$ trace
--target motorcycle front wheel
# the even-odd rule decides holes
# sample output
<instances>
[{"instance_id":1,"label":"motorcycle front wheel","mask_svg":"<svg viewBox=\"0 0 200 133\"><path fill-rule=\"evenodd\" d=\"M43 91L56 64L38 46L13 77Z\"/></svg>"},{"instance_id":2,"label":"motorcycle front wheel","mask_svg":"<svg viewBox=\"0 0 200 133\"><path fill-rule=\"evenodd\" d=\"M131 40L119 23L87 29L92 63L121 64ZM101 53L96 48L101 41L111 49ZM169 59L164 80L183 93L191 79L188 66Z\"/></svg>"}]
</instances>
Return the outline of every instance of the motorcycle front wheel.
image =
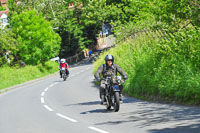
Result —
<instances>
[{"instance_id":1,"label":"motorcycle front wheel","mask_svg":"<svg viewBox=\"0 0 200 133\"><path fill-rule=\"evenodd\" d=\"M115 112L118 112L120 108L120 101L119 96L119 92L114 92L114 98L113 107Z\"/></svg>"},{"instance_id":2,"label":"motorcycle front wheel","mask_svg":"<svg viewBox=\"0 0 200 133\"><path fill-rule=\"evenodd\" d=\"M63 74L63 79L65 82L67 78L66 74Z\"/></svg>"}]
</instances>

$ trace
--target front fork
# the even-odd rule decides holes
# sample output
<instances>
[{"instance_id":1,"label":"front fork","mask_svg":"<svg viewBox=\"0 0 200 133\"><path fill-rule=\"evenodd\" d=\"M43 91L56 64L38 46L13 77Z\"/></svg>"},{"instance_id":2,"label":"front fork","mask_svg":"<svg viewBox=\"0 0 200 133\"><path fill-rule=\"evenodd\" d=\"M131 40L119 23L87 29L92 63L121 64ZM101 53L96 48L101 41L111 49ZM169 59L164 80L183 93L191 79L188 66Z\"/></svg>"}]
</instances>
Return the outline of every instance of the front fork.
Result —
<instances>
[{"instance_id":1,"label":"front fork","mask_svg":"<svg viewBox=\"0 0 200 133\"><path fill-rule=\"evenodd\" d=\"M109 93L107 87L105 90L105 97L107 105L111 104L109 102Z\"/></svg>"},{"instance_id":2,"label":"front fork","mask_svg":"<svg viewBox=\"0 0 200 133\"><path fill-rule=\"evenodd\" d=\"M115 85L111 87L113 87L113 88L107 89L105 89L105 96L106 102L108 106L110 106L114 103L113 99L114 101L114 95L115 92L119 92L119 95L121 91L119 85ZM110 92L110 93L113 93L113 94L109 94L109 93L109 92L108 90L110 90L112 89L112 92Z\"/></svg>"}]
</instances>

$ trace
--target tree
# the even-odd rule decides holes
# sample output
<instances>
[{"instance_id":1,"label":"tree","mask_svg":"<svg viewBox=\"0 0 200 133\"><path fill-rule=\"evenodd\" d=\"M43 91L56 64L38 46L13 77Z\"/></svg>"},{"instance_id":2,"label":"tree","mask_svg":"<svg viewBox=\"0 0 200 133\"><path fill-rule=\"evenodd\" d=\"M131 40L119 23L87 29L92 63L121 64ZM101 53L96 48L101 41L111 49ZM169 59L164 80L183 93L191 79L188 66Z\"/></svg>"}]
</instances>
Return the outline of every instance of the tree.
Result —
<instances>
[{"instance_id":1,"label":"tree","mask_svg":"<svg viewBox=\"0 0 200 133\"><path fill-rule=\"evenodd\" d=\"M17 46L19 54L21 59L22 60L29 64L35 65L41 62L44 62L48 60L53 57L57 56L59 52L60 48L60 43L61 39L58 34L55 33L52 28L49 22L46 21L43 17L41 13L37 14L38 13L34 10L29 10L31 11L24 11L20 14L14 14L10 23L11 27L13 31L17 36L17 39L19 43Z\"/></svg>"},{"instance_id":2,"label":"tree","mask_svg":"<svg viewBox=\"0 0 200 133\"><path fill-rule=\"evenodd\" d=\"M6 57L5 57L7 53L7 56L9 56L10 63L14 62L12 61L17 59L15 58L16 56L17 50L16 45L18 44L16 38L15 40L16 36L11 30L5 29L4 30L0 30L0 66L1 66L7 63Z\"/></svg>"}]
</instances>

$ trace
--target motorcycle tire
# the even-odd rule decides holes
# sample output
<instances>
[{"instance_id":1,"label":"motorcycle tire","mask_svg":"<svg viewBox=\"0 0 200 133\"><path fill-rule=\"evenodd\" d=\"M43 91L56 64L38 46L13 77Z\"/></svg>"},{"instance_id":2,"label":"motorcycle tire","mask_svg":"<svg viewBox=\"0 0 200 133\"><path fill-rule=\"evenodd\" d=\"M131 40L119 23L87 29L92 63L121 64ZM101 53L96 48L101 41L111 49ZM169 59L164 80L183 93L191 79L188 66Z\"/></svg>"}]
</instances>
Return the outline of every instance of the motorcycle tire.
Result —
<instances>
[{"instance_id":1,"label":"motorcycle tire","mask_svg":"<svg viewBox=\"0 0 200 133\"><path fill-rule=\"evenodd\" d=\"M114 92L114 100L113 107L115 112L118 112L120 108L120 103L119 92Z\"/></svg>"},{"instance_id":2,"label":"motorcycle tire","mask_svg":"<svg viewBox=\"0 0 200 133\"><path fill-rule=\"evenodd\" d=\"M64 81L66 81L67 77L66 78L66 74L63 74L62 76Z\"/></svg>"}]
</instances>

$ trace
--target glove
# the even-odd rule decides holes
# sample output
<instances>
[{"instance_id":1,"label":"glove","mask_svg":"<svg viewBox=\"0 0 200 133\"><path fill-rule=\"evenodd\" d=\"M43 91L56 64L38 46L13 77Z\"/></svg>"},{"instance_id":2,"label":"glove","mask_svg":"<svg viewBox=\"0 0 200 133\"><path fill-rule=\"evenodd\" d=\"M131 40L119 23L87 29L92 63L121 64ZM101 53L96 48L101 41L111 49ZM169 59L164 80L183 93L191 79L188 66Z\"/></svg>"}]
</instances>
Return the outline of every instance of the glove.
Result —
<instances>
[{"instance_id":1,"label":"glove","mask_svg":"<svg viewBox=\"0 0 200 133\"><path fill-rule=\"evenodd\" d=\"M124 80L127 80L129 78L126 76L124 76Z\"/></svg>"},{"instance_id":2,"label":"glove","mask_svg":"<svg viewBox=\"0 0 200 133\"><path fill-rule=\"evenodd\" d=\"M96 81L100 81L101 80L98 76L96 79Z\"/></svg>"}]
</instances>

